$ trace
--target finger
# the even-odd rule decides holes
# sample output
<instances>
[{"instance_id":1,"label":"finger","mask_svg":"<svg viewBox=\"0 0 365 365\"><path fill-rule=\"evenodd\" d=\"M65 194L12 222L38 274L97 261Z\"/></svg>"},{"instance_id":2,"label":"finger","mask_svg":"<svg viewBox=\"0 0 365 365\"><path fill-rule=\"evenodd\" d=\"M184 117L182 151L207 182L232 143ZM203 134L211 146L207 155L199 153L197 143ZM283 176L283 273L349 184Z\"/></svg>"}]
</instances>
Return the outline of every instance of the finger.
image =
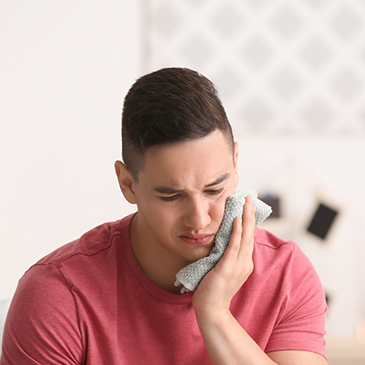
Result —
<instances>
[{"instance_id":1,"label":"finger","mask_svg":"<svg viewBox=\"0 0 365 365\"><path fill-rule=\"evenodd\" d=\"M243 255L248 254L253 252L253 247L255 227L255 208L253 202L252 196L246 196L246 202L244 207L242 225L241 249L241 252Z\"/></svg>"},{"instance_id":2,"label":"finger","mask_svg":"<svg viewBox=\"0 0 365 365\"><path fill-rule=\"evenodd\" d=\"M218 263L223 262L229 262L228 266L233 261L231 260L236 261L240 251L242 235L242 217L236 217L233 223L233 228L229 243L222 258Z\"/></svg>"}]
</instances>

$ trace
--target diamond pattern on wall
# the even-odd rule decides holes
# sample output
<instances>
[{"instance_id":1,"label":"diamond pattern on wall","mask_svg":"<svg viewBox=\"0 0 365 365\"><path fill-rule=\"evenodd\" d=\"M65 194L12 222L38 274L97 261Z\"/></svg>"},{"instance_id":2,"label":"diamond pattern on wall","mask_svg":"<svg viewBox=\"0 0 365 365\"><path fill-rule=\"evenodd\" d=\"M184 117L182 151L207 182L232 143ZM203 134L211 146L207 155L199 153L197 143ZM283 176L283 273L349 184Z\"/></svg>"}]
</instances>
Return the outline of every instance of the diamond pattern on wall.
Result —
<instances>
[{"instance_id":1,"label":"diamond pattern on wall","mask_svg":"<svg viewBox=\"0 0 365 365\"><path fill-rule=\"evenodd\" d=\"M250 123L248 124L252 130L259 130L263 128L268 126L267 125L270 121L272 114L270 107L262 99L257 97L247 102L241 111L241 115L243 119Z\"/></svg>"},{"instance_id":2,"label":"diamond pattern on wall","mask_svg":"<svg viewBox=\"0 0 365 365\"><path fill-rule=\"evenodd\" d=\"M331 60L333 56L333 52L331 50L329 45L325 41L317 37L315 37L308 40L301 51L301 57L304 62L313 70L323 70L323 67L326 67Z\"/></svg>"},{"instance_id":3,"label":"diamond pattern on wall","mask_svg":"<svg viewBox=\"0 0 365 365\"><path fill-rule=\"evenodd\" d=\"M266 66L272 57L273 56L273 52L272 48L266 40L258 36L255 36L246 43L242 49L242 53L241 54L242 58L250 67L258 70Z\"/></svg>"},{"instance_id":4,"label":"diamond pattern on wall","mask_svg":"<svg viewBox=\"0 0 365 365\"><path fill-rule=\"evenodd\" d=\"M182 27L182 22L183 20L177 9L167 3L165 6L161 6L156 13L155 22L155 28L159 33L161 37L173 37L175 32Z\"/></svg>"},{"instance_id":5,"label":"diamond pattern on wall","mask_svg":"<svg viewBox=\"0 0 365 365\"><path fill-rule=\"evenodd\" d=\"M365 100L365 2L357 0L300 0L293 2L286 0L271 1L267 0L146 0L150 17L146 34L146 72L168 66L184 66L198 70L214 81L223 100L235 130L253 134L282 133L289 134L342 134L345 129L347 134L365 135L365 109L363 105Z\"/></svg>"},{"instance_id":6,"label":"diamond pattern on wall","mask_svg":"<svg viewBox=\"0 0 365 365\"><path fill-rule=\"evenodd\" d=\"M297 95L301 88L302 82L299 76L290 68L283 68L276 73L271 81L271 85L275 93L277 94L285 100L291 100Z\"/></svg>"},{"instance_id":7,"label":"diamond pattern on wall","mask_svg":"<svg viewBox=\"0 0 365 365\"><path fill-rule=\"evenodd\" d=\"M224 93L225 97L228 98L232 97L241 90L245 86L239 72L233 69L233 67L223 67L216 75L215 80L215 84L218 88L220 93Z\"/></svg>"},{"instance_id":8,"label":"diamond pattern on wall","mask_svg":"<svg viewBox=\"0 0 365 365\"><path fill-rule=\"evenodd\" d=\"M184 58L189 62L189 61L195 64L199 64L204 65L212 56L214 52L213 48L206 39L202 38L201 36L197 36L197 37L189 39L186 44L182 45L181 53Z\"/></svg>"},{"instance_id":9,"label":"diamond pattern on wall","mask_svg":"<svg viewBox=\"0 0 365 365\"><path fill-rule=\"evenodd\" d=\"M323 7L329 3L330 1L334 1L332 0L306 0L307 4L308 3L315 8L319 8Z\"/></svg>"},{"instance_id":10,"label":"diamond pattern on wall","mask_svg":"<svg viewBox=\"0 0 365 365\"><path fill-rule=\"evenodd\" d=\"M350 70L343 70L338 73L335 78L331 84L335 93L345 102L349 101L350 103L358 95L361 90L362 86L362 82L356 73Z\"/></svg>"},{"instance_id":11,"label":"diamond pattern on wall","mask_svg":"<svg viewBox=\"0 0 365 365\"><path fill-rule=\"evenodd\" d=\"M299 32L303 25L303 21L301 17L299 12L295 10L296 9L292 7L286 6L279 9L279 11L275 14L270 23L272 27L283 39L287 39L295 37L298 32Z\"/></svg>"},{"instance_id":12,"label":"diamond pattern on wall","mask_svg":"<svg viewBox=\"0 0 365 365\"><path fill-rule=\"evenodd\" d=\"M241 14L237 13L236 9L235 9L228 4L224 4L221 8L219 8L216 14L212 18L212 28L216 29L217 33L229 40L231 36L240 31L244 23Z\"/></svg>"},{"instance_id":13,"label":"diamond pattern on wall","mask_svg":"<svg viewBox=\"0 0 365 365\"><path fill-rule=\"evenodd\" d=\"M360 32L363 27L364 19L359 16L356 11L349 8L340 8L338 13L335 17L331 22L331 24L335 32L345 40L347 40L355 36Z\"/></svg>"},{"instance_id":14,"label":"diamond pattern on wall","mask_svg":"<svg viewBox=\"0 0 365 365\"><path fill-rule=\"evenodd\" d=\"M304 105L301 114L305 121L311 129L315 130L319 130L326 129L333 118L333 113L328 105L323 101L319 99L313 99L308 102L308 104Z\"/></svg>"},{"instance_id":15,"label":"diamond pattern on wall","mask_svg":"<svg viewBox=\"0 0 365 365\"><path fill-rule=\"evenodd\" d=\"M258 9L262 8L268 4L271 0L246 0L251 6L257 9Z\"/></svg>"}]
</instances>

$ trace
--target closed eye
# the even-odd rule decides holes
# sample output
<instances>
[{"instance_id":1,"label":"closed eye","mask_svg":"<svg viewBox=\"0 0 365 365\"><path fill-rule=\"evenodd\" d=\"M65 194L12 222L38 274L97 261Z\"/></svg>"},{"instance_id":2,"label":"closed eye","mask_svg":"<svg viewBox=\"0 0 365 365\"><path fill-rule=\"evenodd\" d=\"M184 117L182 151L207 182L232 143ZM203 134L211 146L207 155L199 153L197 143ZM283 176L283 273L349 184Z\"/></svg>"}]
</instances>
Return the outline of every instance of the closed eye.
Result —
<instances>
[{"instance_id":1,"label":"closed eye","mask_svg":"<svg viewBox=\"0 0 365 365\"><path fill-rule=\"evenodd\" d=\"M179 195L177 194L175 195L163 197L161 195L160 199L167 202L172 201L173 201L179 198Z\"/></svg>"},{"instance_id":2,"label":"closed eye","mask_svg":"<svg viewBox=\"0 0 365 365\"><path fill-rule=\"evenodd\" d=\"M207 190L206 193L213 195L217 195L225 190L224 189L222 186L222 188L210 190Z\"/></svg>"},{"instance_id":3,"label":"closed eye","mask_svg":"<svg viewBox=\"0 0 365 365\"><path fill-rule=\"evenodd\" d=\"M160 196L159 198L164 201L168 202L176 200L180 198L181 194L173 194L175 195L167 196ZM223 187L218 189L213 189L207 190L204 192L210 195L217 195L224 191L224 189Z\"/></svg>"}]
</instances>

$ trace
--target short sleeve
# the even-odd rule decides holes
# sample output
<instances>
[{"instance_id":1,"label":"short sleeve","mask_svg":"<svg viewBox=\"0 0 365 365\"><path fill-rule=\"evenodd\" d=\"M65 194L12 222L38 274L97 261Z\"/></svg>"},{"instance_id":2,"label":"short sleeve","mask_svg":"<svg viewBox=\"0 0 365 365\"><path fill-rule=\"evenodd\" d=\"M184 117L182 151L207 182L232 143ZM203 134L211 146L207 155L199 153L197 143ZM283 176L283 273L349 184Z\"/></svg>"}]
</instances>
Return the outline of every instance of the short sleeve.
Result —
<instances>
[{"instance_id":1,"label":"short sleeve","mask_svg":"<svg viewBox=\"0 0 365 365\"><path fill-rule=\"evenodd\" d=\"M4 331L2 355L0 365L24 365L45 364L50 365L57 364L74 365L83 363L83 349L76 305L71 291L62 275L54 265L36 265L29 269L21 279L9 309Z\"/></svg>"},{"instance_id":2,"label":"short sleeve","mask_svg":"<svg viewBox=\"0 0 365 365\"><path fill-rule=\"evenodd\" d=\"M266 348L265 352L285 350L291 350L308 351L318 353L326 358L324 334L326 334L325 329L325 323L327 308L324 291L318 276L314 268L307 257L304 255L297 245L294 245L293 252L286 271L286 283L284 293L284 297L277 322Z\"/></svg>"}]
</instances>

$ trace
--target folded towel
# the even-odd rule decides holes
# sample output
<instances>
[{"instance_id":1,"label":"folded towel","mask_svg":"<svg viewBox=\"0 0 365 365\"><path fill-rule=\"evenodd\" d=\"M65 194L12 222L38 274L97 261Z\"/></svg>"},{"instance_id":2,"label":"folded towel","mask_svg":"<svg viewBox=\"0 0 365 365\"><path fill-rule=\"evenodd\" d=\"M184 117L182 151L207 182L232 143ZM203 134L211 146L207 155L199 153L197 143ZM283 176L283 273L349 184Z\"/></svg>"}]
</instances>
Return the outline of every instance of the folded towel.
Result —
<instances>
[{"instance_id":1,"label":"folded towel","mask_svg":"<svg viewBox=\"0 0 365 365\"><path fill-rule=\"evenodd\" d=\"M218 261L223 256L224 252L228 245L233 229L233 223L236 217L242 216L245 202L245 198L248 194L253 198L253 202L255 207L255 225L259 224L267 218L271 214L272 210L270 206L258 199L258 195L256 191L252 189L247 189L237 192L229 197L228 197L222 222L215 238L215 243L209 255L190 264L177 273L176 278L175 286L183 285L181 292L182 293L195 290L200 282L209 271L214 268Z\"/></svg>"}]
</instances>

